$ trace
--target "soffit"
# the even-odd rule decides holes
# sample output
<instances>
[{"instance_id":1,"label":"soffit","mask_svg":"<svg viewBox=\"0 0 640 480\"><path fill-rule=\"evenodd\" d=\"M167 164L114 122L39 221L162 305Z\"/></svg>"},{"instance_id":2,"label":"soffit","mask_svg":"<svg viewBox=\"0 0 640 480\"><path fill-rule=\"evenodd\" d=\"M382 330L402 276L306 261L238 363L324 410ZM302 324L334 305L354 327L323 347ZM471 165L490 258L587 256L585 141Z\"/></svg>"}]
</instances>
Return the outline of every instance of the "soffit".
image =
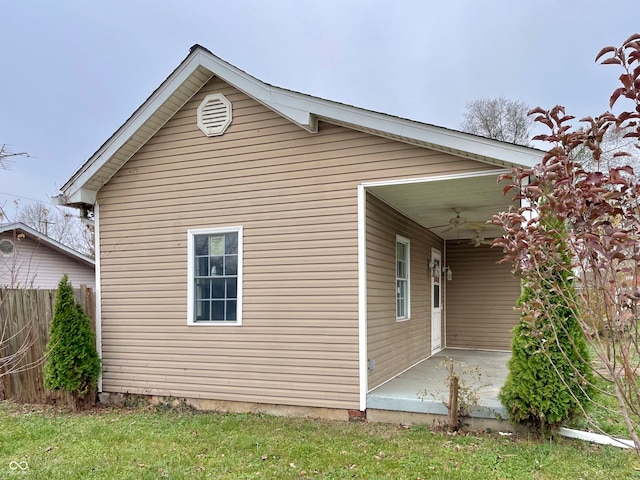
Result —
<instances>
[{"instance_id":1,"label":"soffit","mask_svg":"<svg viewBox=\"0 0 640 480\"><path fill-rule=\"evenodd\" d=\"M86 182L83 187L89 190L96 191L104 185L153 135L213 77L213 73L202 67L198 67L155 111L111 156L109 161L104 163Z\"/></svg>"},{"instance_id":2,"label":"soffit","mask_svg":"<svg viewBox=\"0 0 640 480\"><path fill-rule=\"evenodd\" d=\"M470 225L463 225L459 228L446 229L450 224L450 219L456 216L455 209L460 209L460 216L466 218L467 222L481 223L485 229L479 234L485 238L494 238L503 234L502 228L491 225L484 225L497 213L507 210L512 203L511 195L503 196L502 191L504 185L497 184L497 174L476 177L422 182L397 185L387 185L367 187L367 191L374 195L415 221L447 240L470 239L476 235L476 231L470 229Z\"/></svg>"}]
</instances>

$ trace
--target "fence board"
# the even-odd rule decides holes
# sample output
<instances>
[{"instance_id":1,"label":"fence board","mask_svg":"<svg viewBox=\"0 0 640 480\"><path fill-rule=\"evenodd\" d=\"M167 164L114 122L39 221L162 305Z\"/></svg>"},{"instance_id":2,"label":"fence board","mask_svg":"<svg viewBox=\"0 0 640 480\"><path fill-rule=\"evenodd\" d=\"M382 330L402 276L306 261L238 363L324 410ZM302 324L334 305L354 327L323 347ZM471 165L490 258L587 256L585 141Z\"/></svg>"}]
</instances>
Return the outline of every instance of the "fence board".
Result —
<instances>
[{"instance_id":1,"label":"fence board","mask_svg":"<svg viewBox=\"0 0 640 480\"><path fill-rule=\"evenodd\" d=\"M49 334L49 328L55 306L56 290L43 290L12 289L0 288L0 398L10 398L21 403L53 403L73 405L72 397L65 392L48 390L44 386L43 361ZM95 305L92 290L83 285L74 290L75 301L81 305L90 318L91 328L95 333ZM22 345L27 345L27 351L20 363L20 371L7 373L8 365L2 366L2 359L15 354Z\"/></svg>"}]
</instances>

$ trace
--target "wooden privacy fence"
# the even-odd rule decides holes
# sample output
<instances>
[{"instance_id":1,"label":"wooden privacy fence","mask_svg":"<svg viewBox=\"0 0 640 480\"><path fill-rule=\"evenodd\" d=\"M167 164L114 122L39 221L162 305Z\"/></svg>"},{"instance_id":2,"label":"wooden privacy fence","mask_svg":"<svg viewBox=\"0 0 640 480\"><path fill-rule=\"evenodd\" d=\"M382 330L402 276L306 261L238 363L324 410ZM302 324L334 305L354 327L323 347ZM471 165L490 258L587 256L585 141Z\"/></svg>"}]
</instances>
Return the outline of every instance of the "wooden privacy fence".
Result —
<instances>
[{"instance_id":1,"label":"wooden privacy fence","mask_svg":"<svg viewBox=\"0 0 640 480\"><path fill-rule=\"evenodd\" d=\"M52 391L44 387L43 363L46 347L49 337L49 328L55 306L56 290L33 290L0 288L0 398L12 399L21 403L60 403L73 405L72 397L63 391ZM91 320L92 329L95 333L95 305L91 289L84 286L74 290L75 299L84 309ZM27 349L13 373L7 373L9 365L2 366L1 359L6 359L11 355L15 355L21 347Z\"/></svg>"}]
</instances>

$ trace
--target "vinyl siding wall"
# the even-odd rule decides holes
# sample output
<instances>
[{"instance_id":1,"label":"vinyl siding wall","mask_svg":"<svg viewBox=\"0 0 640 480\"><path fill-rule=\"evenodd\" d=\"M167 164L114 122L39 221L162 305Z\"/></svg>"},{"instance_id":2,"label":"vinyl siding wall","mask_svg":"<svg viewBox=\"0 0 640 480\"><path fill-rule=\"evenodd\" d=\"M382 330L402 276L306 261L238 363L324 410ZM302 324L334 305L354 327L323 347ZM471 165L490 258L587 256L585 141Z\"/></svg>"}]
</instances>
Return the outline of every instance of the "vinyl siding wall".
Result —
<instances>
[{"instance_id":1,"label":"vinyl siding wall","mask_svg":"<svg viewBox=\"0 0 640 480\"><path fill-rule=\"evenodd\" d=\"M497 263L502 257L501 250L485 245L474 247L466 243L447 242L447 261L453 272L453 280L447 283L447 304L446 341L448 347L456 347L497 350L510 350L512 336L511 331L518 321L518 315L514 310L520 291L520 281L510 273L511 266L507 263Z\"/></svg>"},{"instance_id":2,"label":"vinyl siding wall","mask_svg":"<svg viewBox=\"0 0 640 480\"><path fill-rule=\"evenodd\" d=\"M72 284L77 287L84 285L95 290L95 273L94 268L67 256L27 237L18 239L13 232L6 232L0 235L0 239L6 238L14 242L14 255L10 257L4 257L0 255L0 286L8 286L14 288L56 289L63 275L67 273Z\"/></svg>"},{"instance_id":3,"label":"vinyl siding wall","mask_svg":"<svg viewBox=\"0 0 640 480\"><path fill-rule=\"evenodd\" d=\"M99 191L102 300L102 331L104 366L103 389L108 392L125 392L316 407L353 408L359 407L357 245L357 185L362 182L484 169L477 163L321 122L317 134L308 133L215 77L180 111ZM242 326L187 326L187 229L243 225L244 229L244 297ZM233 105L233 122L223 136L207 138L196 126L196 109L206 94L222 92Z\"/></svg>"},{"instance_id":4,"label":"vinyl siding wall","mask_svg":"<svg viewBox=\"0 0 640 480\"><path fill-rule=\"evenodd\" d=\"M430 355L431 351L431 315L430 280L428 268L432 247L437 248L443 254L443 240L390 207L372 195L367 195L367 283L368 357L375 361L375 370L369 372L369 389L373 388ZM405 321L396 321L396 271L395 256L396 234L410 239L410 298L411 318Z\"/></svg>"}]
</instances>

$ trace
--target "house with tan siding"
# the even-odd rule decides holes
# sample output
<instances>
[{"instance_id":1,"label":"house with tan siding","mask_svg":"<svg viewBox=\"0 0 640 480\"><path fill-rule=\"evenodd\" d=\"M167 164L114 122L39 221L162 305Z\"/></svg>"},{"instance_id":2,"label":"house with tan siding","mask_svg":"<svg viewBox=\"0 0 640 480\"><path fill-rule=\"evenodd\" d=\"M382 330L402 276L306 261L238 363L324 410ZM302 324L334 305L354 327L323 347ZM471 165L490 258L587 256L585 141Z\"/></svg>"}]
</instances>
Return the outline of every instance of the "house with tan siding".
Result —
<instances>
[{"instance_id":1,"label":"house with tan siding","mask_svg":"<svg viewBox=\"0 0 640 480\"><path fill-rule=\"evenodd\" d=\"M66 246L30 227L22 223L12 223L0 224L0 287L11 288L40 289L57 289L58 284L66 272L71 283L78 288L81 284L94 289L96 280L94 260Z\"/></svg>"},{"instance_id":2,"label":"house with tan siding","mask_svg":"<svg viewBox=\"0 0 640 480\"><path fill-rule=\"evenodd\" d=\"M542 158L539 151L317 98L266 84L197 45L163 83L61 188L60 203L78 208L94 220L96 232L97 334L103 365L102 392L184 398L203 408L268 411L339 417L367 411L367 394L444 348L508 351L520 284L506 265L497 263L502 254L483 242L501 233L483 222L511 204L496 181L498 175L520 165L532 166Z\"/></svg>"}]
</instances>

